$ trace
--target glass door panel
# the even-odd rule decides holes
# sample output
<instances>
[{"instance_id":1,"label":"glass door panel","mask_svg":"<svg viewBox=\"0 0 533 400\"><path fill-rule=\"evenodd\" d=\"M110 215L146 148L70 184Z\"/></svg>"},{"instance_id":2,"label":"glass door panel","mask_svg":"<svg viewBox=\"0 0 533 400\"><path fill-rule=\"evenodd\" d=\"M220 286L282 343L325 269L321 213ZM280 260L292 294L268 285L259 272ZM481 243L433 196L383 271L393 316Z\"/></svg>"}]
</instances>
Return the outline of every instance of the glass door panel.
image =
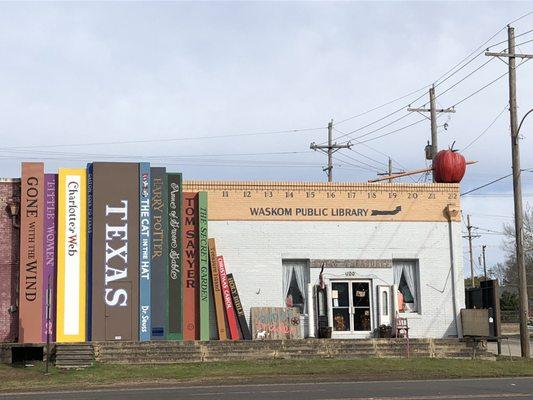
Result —
<instances>
[{"instance_id":1,"label":"glass door panel","mask_svg":"<svg viewBox=\"0 0 533 400\"><path fill-rule=\"evenodd\" d=\"M332 289L333 331L351 331L350 312L350 299L349 286L348 282L334 282L332 285Z\"/></svg>"},{"instance_id":2,"label":"glass door panel","mask_svg":"<svg viewBox=\"0 0 533 400\"><path fill-rule=\"evenodd\" d=\"M353 319L354 328L353 331L370 331L371 329L370 293L370 286L369 282L352 282L352 301L354 321Z\"/></svg>"}]
</instances>

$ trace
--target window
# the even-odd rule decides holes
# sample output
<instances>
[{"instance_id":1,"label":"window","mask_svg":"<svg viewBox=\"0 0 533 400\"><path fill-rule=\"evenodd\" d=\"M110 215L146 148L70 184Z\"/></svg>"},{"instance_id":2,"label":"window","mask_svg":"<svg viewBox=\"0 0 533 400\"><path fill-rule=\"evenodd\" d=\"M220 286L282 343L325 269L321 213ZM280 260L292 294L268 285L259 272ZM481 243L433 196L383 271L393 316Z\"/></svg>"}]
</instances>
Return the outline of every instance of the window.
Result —
<instances>
[{"instance_id":1,"label":"window","mask_svg":"<svg viewBox=\"0 0 533 400\"><path fill-rule=\"evenodd\" d=\"M417 262L410 260L394 260L393 264L394 278L394 282L398 287L398 310L401 312L418 312L420 308L419 306L420 302L418 291L419 283L419 274Z\"/></svg>"},{"instance_id":2,"label":"window","mask_svg":"<svg viewBox=\"0 0 533 400\"><path fill-rule=\"evenodd\" d=\"M307 292L307 287L310 281L308 261L302 260L282 260L283 270L283 284L284 304L288 307L295 307L299 309L301 314L307 313L307 306L306 302Z\"/></svg>"},{"instance_id":3,"label":"window","mask_svg":"<svg viewBox=\"0 0 533 400\"><path fill-rule=\"evenodd\" d=\"M388 299L388 293L385 291L383 291L382 294L382 299L381 303L382 307L382 314L383 316L387 316L389 315L388 308L389 310Z\"/></svg>"}]
</instances>

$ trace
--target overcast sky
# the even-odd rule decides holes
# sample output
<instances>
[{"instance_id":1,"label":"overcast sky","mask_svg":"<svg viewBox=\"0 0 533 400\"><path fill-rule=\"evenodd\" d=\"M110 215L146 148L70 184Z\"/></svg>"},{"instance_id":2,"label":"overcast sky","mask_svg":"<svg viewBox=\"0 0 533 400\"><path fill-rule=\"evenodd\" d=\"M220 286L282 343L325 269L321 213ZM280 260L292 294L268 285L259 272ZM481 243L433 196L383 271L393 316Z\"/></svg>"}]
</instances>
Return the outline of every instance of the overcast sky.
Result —
<instances>
[{"instance_id":1,"label":"overcast sky","mask_svg":"<svg viewBox=\"0 0 533 400\"><path fill-rule=\"evenodd\" d=\"M401 111L377 123L373 122L413 102L413 106L423 106L427 100L426 87L437 80L437 96L489 60L482 54L444 82L438 78L497 33L488 44L506 41L506 24L533 10L531 3L493 2L422 2L204 3L0 3L0 133L4 149L0 160L1 176L20 176L20 160L45 160L50 173L61 166L81 166L92 160L147 160L184 173L186 178L250 180L324 180L324 155L309 150L309 143L326 141L328 120L337 121L335 135L357 131L340 139L372 140L336 154L334 174L337 181L365 181L384 169L388 154L395 160L395 169L426 167L423 150L429 136L429 123L419 114ZM479 163L469 168L461 190L465 191L510 173L510 151L507 76L455 107L456 114L443 114L439 120L439 147L444 148L456 140L456 148L463 149L496 120L493 125L463 153ZM464 213L471 213L475 226L500 231L503 222L512 222L511 178L507 178L463 200ZM506 72L507 66L496 58L438 98L439 108L451 107ZM520 116L533 107L533 63L518 68L518 103ZM533 168L533 117L523 125L522 167ZM501 260L500 235L485 235L476 241L476 259L482 243L488 244L488 263ZM533 28L533 13L514 23L517 36ZM524 172L525 201L533 201L533 173ZM360 117L344 120L417 90L422 90ZM521 52L533 53L533 42L518 47ZM533 32L517 38L517 44L533 39ZM380 138L376 137L415 123L410 127ZM503 50L506 44L498 44L492 50Z\"/></svg>"}]
</instances>

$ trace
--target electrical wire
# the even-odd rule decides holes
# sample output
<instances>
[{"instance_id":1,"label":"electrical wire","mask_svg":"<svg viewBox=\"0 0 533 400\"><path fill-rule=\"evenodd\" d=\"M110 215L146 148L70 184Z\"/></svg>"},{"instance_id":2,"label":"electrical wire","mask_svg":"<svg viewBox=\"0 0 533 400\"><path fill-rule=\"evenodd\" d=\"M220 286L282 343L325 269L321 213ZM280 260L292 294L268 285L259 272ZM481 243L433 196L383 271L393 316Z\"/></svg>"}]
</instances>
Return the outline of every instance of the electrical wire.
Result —
<instances>
[{"instance_id":1,"label":"electrical wire","mask_svg":"<svg viewBox=\"0 0 533 400\"><path fill-rule=\"evenodd\" d=\"M471 193L486 187L498 182L513 175L512 173L506 175L489 182L485 184L468 191L460 194L460 196L465 196Z\"/></svg>"},{"instance_id":2,"label":"electrical wire","mask_svg":"<svg viewBox=\"0 0 533 400\"><path fill-rule=\"evenodd\" d=\"M462 149L461 151L464 152L480 139L497 121L503 114L508 108L508 104L506 104L504 108L490 124L475 138L463 148Z\"/></svg>"},{"instance_id":3,"label":"electrical wire","mask_svg":"<svg viewBox=\"0 0 533 400\"><path fill-rule=\"evenodd\" d=\"M362 144L371 141L384 137L388 136L392 134L396 133L413 126L425 121L426 121L426 117L416 121L410 124L406 125L394 130L368 139L361 141Z\"/></svg>"},{"instance_id":4,"label":"electrical wire","mask_svg":"<svg viewBox=\"0 0 533 400\"><path fill-rule=\"evenodd\" d=\"M335 126L339 125L351 120L368 114L379 109L403 99L406 98L423 90L427 90L431 85L425 85L425 86L419 89L402 96L394 99L385 103L367 110L360 113L344 119L338 122L335 122L334 125ZM403 110L406 107L402 107Z\"/></svg>"},{"instance_id":5,"label":"electrical wire","mask_svg":"<svg viewBox=\"0 0 533 400\"><path fill-rule=\"evenodd\" d=\"M42 145L6 147L0 148L2 151L10 150L40 148L70 147L79 146L94 146L107 145L128 144L151 143L174 142L180 141L195 140L213 139L235 137L255 136L264 135L272 135L313 131L325 129L327 127L317 127L315 128L310 128L294 129L274 131L258 132L227 134L207 136L177 138L157 139L132 140L101 142L95 142L71 144L65 143L60 144Z\"/></svg>"}]
</instances>

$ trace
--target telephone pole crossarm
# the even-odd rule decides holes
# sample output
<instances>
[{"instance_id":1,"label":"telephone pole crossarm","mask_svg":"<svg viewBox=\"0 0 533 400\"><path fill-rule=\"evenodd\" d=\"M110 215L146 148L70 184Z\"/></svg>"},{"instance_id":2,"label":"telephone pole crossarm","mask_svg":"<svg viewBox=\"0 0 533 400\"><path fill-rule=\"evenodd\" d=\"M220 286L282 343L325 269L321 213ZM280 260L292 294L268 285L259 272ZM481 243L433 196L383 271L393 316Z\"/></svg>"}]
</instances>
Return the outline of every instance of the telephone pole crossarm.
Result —
<instances>
[{"instance_id":1,"label":"telephone pole crossarm","mask_svg":"<svg viewBox=\"0 0 533 400\"><path fill-rule=\"evenodd\" d=\"M436 100L435 89L434 84L429 90L429 96L430 100L429 102L430 108L413 108L411 107L407 108L407 111L412 112L425 113L429 113L430 115L429 119L431 123L431 158L432 162L434 162L438 149L437 126L437 114L442 113L455 113L455 109L451 107L444 109L436 109Z\"/></svg>"},{"instance_id":2,"label":"telephone pole crossarm","mask_svg":"<svg viewBox=\"0 0 533 400\"><path fill-rule=\"evenodd\" d=\"M352 147L352 143L348 141L347 143L341 144L333 143L332 133L333 129L333 119L328 124L328 145L318 145L314 142L310 144L310 149L316 151L320 151L328 155L328 166L323 168L323 171L327 172L328 178L328 182L332 182L333 178L333 161L332 155L339 150L347 148L348 149Z\"/></svg>"}]
</instances>

